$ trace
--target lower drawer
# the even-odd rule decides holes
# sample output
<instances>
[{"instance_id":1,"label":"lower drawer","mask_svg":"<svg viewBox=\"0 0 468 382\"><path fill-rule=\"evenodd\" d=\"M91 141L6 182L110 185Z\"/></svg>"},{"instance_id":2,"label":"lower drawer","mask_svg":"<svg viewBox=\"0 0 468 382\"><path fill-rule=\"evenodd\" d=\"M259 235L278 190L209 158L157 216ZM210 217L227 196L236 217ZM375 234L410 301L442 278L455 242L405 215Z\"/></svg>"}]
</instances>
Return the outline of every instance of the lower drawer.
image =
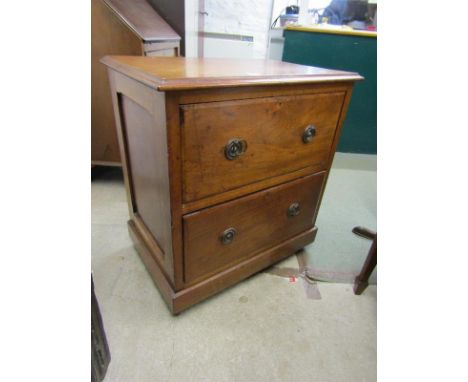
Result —
<instances>
[{"instance_id":1,"label":"lower drawer","mask_svg":"<svg viewBox=\"0 0 468 382\"><path fill-rule=\"evenodd\" d=\"M189 283L210 275L270 247L277 245L285 240L309 229L314 226L314 219L324 181L325 172L321 172L229 202L213 207L186 215L183 219L184 239L184 271L185 281Z\"/></svg>"}]
</instances>

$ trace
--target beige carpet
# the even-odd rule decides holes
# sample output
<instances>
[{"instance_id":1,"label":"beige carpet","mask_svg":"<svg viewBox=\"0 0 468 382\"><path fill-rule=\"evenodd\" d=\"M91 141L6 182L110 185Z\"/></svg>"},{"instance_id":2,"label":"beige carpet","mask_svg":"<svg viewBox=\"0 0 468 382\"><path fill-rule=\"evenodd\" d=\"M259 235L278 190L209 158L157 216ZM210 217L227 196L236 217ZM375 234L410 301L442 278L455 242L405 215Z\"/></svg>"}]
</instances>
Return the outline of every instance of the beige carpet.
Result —
<instances>
[{"instance_id":1,"label":"beige carpet","mask_svg":"<svg viewBox=\"0 0 468 382\"><path fill-rule=\"evenodd\" d=\"M92 181L92 267L97 298L100 304L112 358L105 382L188 381L279 381L302 380L324 382L376 381L376 286L371 285L361 296L354 296L351 285L319 282L316 286L322 299L308 298L306 282L300 278L292 281L264 271L190 309L176 317L170 315L133 247L126 228L127 212L123 182L118 172L112 171ZM317 268L349 273L358 272L371 243L350 233L355 224L376 229L376 183L375 156L339 154L336 158L317 223L319 230L316 242L305 249L308 264ZM297 258L293 256L278 265L279 268L298 268Z\"/></svg>"}]
</instances>

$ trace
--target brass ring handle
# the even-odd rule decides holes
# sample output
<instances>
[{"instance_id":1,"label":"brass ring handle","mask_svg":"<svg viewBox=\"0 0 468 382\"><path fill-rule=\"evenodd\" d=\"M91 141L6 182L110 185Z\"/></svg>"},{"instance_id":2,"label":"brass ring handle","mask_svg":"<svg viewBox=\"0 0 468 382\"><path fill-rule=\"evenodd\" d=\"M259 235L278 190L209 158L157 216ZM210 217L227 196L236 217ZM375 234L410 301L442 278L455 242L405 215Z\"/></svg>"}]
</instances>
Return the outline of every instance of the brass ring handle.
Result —
<instances>
[{"instance_id":1,"label":"brass ring handle","mask_svg":"<svg viewBox=\"0 0 468 382\"><path fill-rule=\"evenodd\" d=\"M303 142L307 144L308 143L316 136L316 129L314 125L308 125L304 131L302 138Z\"/></svg>"},{"instance_id":2,"label":"brass ring handle","mask_svg":"<svg viewBox=\"0 0 468 382\"><path fill-rule=\"evenodd\" d=\"M298 215L299 215L300 211L300 207L299 203L292 203L289 207L287 213L288 217L294 217Z\"/></svg>"},{"instance_id":3,"label":"brass ring handle","mask_svg":"<svg viewBox=\"0 0 468 382\"><path fill-rule=\"evenodd\" d=\"M224 245L230 244L234 239L237 233L237 231L233 228L228 228L221 234L220 239L221 243Z\"/></svg>"},{"instance_id":4,"label":"brass ring handle","mask_svg":"<svg viewBox=\"0 0 468 382\"><path fill-rule=\"evenodd\" d=\"M245 152L247 148L247 144L245 140L235 139L231 139L225 147L224 153L227 160L233 160L237 158Z\"/></svg>"}]
</instances>

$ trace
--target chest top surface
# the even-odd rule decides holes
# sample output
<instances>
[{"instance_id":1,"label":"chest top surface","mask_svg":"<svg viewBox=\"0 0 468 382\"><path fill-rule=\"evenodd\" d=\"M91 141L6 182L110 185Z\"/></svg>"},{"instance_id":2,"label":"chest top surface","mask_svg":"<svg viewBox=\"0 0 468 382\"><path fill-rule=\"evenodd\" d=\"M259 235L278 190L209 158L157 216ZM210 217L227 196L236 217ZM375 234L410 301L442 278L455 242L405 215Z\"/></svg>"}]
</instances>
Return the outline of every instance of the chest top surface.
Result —
<instances>
[{"instance_id":1,"label":"chest top surface","mask_svg":"<svg viewBox=\"0 0 468 382\"><path fill-rule=\"evenodd\" d=\"M105 65L134 79L161 91L197 89L204 88L292 84L326 82L355 81L364 79L357 73L320 68L270 60L252 59L197 58L173 57L109 56L105 56L101 61Z\"/></svg>"}]
</instances>

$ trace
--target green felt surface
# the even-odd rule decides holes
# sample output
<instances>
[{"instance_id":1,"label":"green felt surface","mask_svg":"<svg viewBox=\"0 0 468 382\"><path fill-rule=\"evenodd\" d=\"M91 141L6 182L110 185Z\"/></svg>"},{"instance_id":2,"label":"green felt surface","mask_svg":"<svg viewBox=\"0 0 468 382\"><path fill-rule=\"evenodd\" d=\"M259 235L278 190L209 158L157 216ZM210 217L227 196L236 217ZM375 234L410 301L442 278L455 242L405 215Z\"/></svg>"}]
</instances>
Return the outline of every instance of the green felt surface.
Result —
<instances>
[{"instance_id":1,"label":"green felt surface","mask_svg":"<svg viewBox=\"0 0 468 382\"><path fill-rule=\"evenodd\" d=\"M299 64L357 72L366 79L356 83L351 100L338 147L338 151L342 152L376 154L377 150L377 37L367 37L305 32L301 31L284 30L285 43L283 54L283 61Z\"/></svg>"}]
</instances>

